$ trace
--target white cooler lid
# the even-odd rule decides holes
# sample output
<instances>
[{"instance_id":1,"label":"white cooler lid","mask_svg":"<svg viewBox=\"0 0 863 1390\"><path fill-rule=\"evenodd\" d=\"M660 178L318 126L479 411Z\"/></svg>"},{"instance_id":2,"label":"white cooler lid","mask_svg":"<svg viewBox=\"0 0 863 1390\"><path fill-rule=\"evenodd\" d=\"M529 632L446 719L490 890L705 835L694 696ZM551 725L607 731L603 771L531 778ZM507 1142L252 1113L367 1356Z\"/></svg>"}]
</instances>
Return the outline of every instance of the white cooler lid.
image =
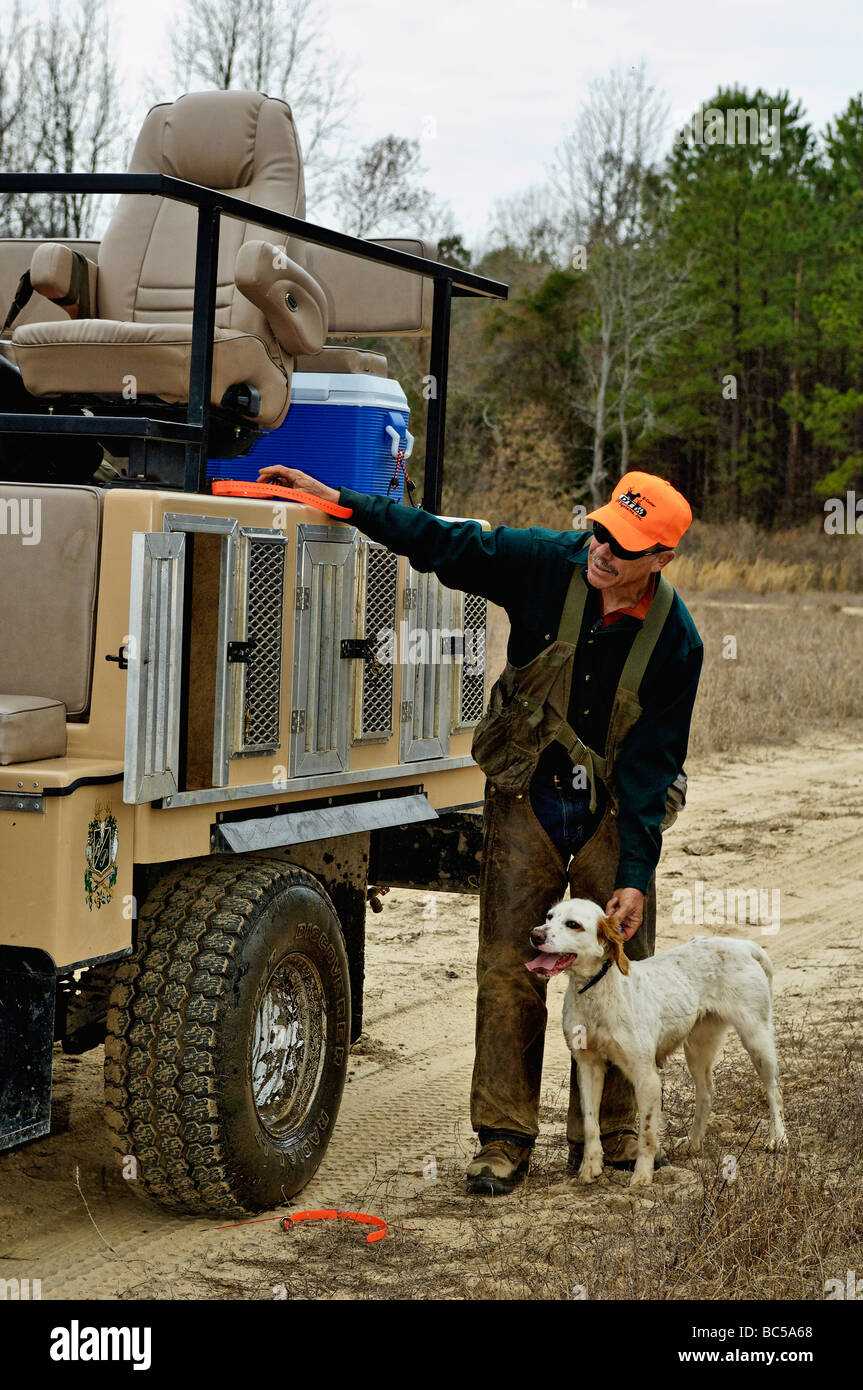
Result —
<instances>
[{"instance_id":1,"label":"white cooler lid","mask_svg":"<svg viewBox=\"0 0 863 1390\"><path fill-rule=\"evenodd\" d=\"M292 377L291 388L291 403L321 403L376 407L407 413L409 409L407 399L398 381L392 379L357 373L329 373L295 372Z\"/></svg>"}]
</instances>

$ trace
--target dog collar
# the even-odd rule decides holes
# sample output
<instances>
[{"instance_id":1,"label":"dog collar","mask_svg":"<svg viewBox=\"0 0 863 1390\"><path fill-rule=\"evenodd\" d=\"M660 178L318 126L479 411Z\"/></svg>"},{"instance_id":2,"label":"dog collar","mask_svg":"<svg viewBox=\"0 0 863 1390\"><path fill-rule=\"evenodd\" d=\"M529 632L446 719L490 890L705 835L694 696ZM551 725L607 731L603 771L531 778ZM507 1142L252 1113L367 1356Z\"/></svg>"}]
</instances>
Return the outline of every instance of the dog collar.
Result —
<instances>
[{"instance_id":1,"label":"dog collar","mask_svg":"<svg viewBox=\"0 0 863 1390\"><path fill-rule=\"evenodd\" d=\"M588 982L585 986L578 991L579 994L582 994L603 978L609 969L612 963L610 957L597 973Z\"/></svg>"}]
</instances>

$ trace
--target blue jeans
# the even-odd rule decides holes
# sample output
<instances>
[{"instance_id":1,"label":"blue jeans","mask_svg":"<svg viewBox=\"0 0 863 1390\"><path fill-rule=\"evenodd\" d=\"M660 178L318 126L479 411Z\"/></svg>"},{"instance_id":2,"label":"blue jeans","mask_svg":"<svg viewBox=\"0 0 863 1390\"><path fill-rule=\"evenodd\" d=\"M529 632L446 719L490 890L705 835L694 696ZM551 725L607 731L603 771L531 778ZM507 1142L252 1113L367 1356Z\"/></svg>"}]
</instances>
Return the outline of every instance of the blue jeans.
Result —
<instances>
[{"instance_id":1,"label":"blue jeans","mask_svg":"<svg viewBox=\"0 0 863 1390\"><path fill-rule=\"evenodd\" d=\"M570 856L575 854L592 834L598 825L599 815L589 811L590 794L588 789L575 789L563 776L552 780L541 777L534 777L529 790L531 805L535 816L551 839L563 859L564 865L568 864Z\"/></svg>"}]
</instances>

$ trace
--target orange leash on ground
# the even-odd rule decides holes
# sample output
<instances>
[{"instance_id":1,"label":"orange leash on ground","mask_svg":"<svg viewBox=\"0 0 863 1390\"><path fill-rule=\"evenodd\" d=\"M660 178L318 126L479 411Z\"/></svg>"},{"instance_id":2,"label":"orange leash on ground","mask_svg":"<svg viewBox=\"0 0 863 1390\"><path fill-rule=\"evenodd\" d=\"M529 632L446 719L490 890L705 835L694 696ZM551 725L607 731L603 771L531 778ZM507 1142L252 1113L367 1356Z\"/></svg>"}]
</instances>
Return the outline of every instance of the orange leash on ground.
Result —
<instances>
[{"instance_id":1,"label":"orange leash on ground","mask_svg":"<svg viewBox=\"0 0 863 1390\"><path fill-rule=\"evenodd\" d=\"M256 498L263 499L283 499L314 507L342 519L349 519L352 515L352 510L304 491L275 484L238 480L212 480L212 495Z\"/></svg>"},{"instance_id":2,"label":"orange leash on ground","mask_svg":"<svg viewBox=\"0 0 863 1390\"><path fill-rule=\"evenodd\" d=\"M287 1231L290 1225L300 1221L326 1219L348 1219L361 1223L370 1224L380 1228L368 1234L366 1238L366 1243L374 1243L384 1238L388 1233L387 1223L383 1219L371 1215L334 1209L324 1209L305 1211L284 1217L281 1221L282 1230Z\"/></svg>"}]
</instances>

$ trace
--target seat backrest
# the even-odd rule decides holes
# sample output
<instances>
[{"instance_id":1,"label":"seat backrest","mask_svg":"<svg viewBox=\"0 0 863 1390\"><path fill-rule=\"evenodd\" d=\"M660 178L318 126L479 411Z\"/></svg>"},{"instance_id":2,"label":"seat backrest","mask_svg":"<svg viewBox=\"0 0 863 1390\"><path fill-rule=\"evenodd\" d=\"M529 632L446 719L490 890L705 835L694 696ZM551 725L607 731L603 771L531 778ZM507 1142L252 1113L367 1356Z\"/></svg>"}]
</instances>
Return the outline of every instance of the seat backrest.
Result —
<instances>
[{"instance_id":1,"label":"seat backrest","mask_svg":"<svg viewBox=\"0 0 863 1390\"><path fill-rule=\"evenodd\" d=\"M339 250L308 244L305 266L324 289L328 304L329 334L342 337L391 336L427 336L431 331L434 291L433 281L416 274L359 258ZM437 259L438 250L435 242L418 237L369 238L373 243L432 260Z\"/></svg>"},{"instance_id":2,"label":"seat backrest","mask_svg":"<svg viewBox=\"0 0 863 1390\"><path fill-rule=\"evenodd\" d=\"M300 143L289 104L254 92L219 91L187 94L173 102L152 107L144 122L128 170L132 173L161 173L209 187L292 216L305 217L305 193ZM153 323L192 322L197 208L171 200L137 195L122 196L103 235L99 255L98 317L128 322ZM263 239L285 248L287 256L305 265L302 244L274 231L222 217L220 227L216 325L256 334L279 353L263 314L237 291L234 280L234 262L240 246L248 239Z\"/></svg>"},{"instance_id":3,"label":"seat backrest","mask_svg":"<svg viewBox=\"0 0 863 1390\"><path fill-rule=\"evenodd\" d=\"M92 671L103 492L95 487L19 485L0 481L0 581L3 597L0 607L0 690L3 694L51 697L63 701L71 718L83 716L89 707Z\"/></svg>"}]
</instances>

